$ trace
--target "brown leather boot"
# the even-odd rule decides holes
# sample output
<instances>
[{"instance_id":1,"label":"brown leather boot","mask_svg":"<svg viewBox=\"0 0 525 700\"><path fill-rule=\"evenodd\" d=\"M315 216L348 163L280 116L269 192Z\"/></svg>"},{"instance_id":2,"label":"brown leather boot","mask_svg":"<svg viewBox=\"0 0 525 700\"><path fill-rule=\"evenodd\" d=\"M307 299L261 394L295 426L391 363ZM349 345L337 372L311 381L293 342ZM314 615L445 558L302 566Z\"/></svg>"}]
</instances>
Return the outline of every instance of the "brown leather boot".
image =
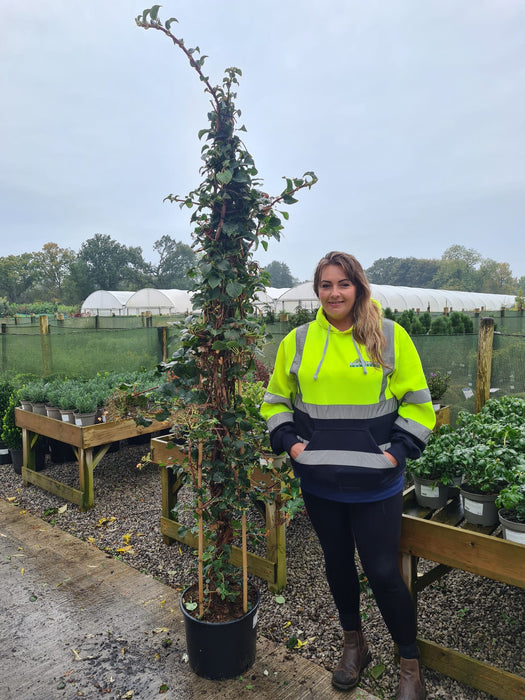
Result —
<instances>
[{"instance_id":1,"label":"brown leather boot","mask_svg":"<svg viewBox=\"0 0 525 700\"><path fill-rule=\"evenodd\" d=\"M400 684L396 696L396 700L425 700L426 694L421 666L418 659L408 659L400 657Z\"/></svg>"},{"instance_id":2,"label":"brown leather boot","mask_svg":"<svg viewBox=\"0 0 525 700\"><path fill-rule=\"evenodd\" d=\"M361 629L354 631L344 631L344 644L342 657L333 672L332 679L333 686L340 690L346 691L352 689L359 683L361 671L365 668L372 658L368 646Z\"/></svg>"}]
</instances>

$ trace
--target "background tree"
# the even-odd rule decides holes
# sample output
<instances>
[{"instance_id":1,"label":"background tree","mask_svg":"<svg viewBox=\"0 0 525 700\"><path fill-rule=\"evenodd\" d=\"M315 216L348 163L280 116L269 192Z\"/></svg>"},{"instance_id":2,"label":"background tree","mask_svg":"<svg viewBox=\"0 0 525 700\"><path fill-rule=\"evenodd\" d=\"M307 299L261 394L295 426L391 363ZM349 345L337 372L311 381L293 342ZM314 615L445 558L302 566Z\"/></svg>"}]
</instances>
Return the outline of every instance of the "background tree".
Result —
<instances>
[{"instance_id":1,"label":"background tree","mask_svg":"<svg viewBox=\"0 0 525 700\"><path fill-rule=\"evenodd\" d=\"M55 243L50 242L45 244L40 252L33 254L33 262L35 273L35 286L33 294L36 290L39 299L51 300L61 302L63 297L63 284L65 279L69 273L71 265L77 259L74 250L61 248Z\"/></svg>"},{"instance_id":2,"label":"background tree","mask_svg":"<svg viewBox=\"0 0 525 700\"><path fill-rule=\"evenodd\" d=\"M427 288L431 286L431 283L439 268L439 261L432 259L421 259L412 257L406 258L391 257L381 258L375 261L371 267L366 270L367 277L371 283Z\"/></svg>"},{"instance_id":3,"label":"background tree","mask_svg":"<svg viewBox=\"0 0 525 700\"><path fill-rule=\"evenodd\" d=\"M495 261L487 258L482 261L479 267L478 274L478 291L483 292L502 294L511 294L516 293L517 280L512 276L512 272L509 264Z\"/></svg>"},{"instance_id":4,"label":"background tree","mask_svg":"<svg viewBox=\"0 0 525 700\"><path fill-rule=\"evenodd\" d=\"M155 287L161 289L189 289L191 286L191 281L188 276L188 272L195 264L195 254L191 246L175 240L168 235L164 235L159 240L154 243L153 248L159 256L159 260L157 265L151 265L152 273L152 280Z\"/></svg>"},{"instance_id":5,"label":"background tree","mask_svg":"<svg viewBox=\"0 0 525 700\"><path fill-rule=\"evenodd\" d=\"M28 252L17 256L11 255L6 257L0 258L0 296L5 296L11 304L29 300L28 292L32 285L35 277L35 272L32 255Z\"/></svg>"},{"instance_id":6,"label":"background tree","mask_svg":"<svg viewBox=\"0 0 525 700\"><path fill-rule=\"evenodd\" d=\"M443 253L438 270L432 282L433 286L440 289L445 289L469 291L476 291L479 284L479 278L476 267L482 259L481 255L473 249L468 249L460 245L452 245Z\"/></svg>"},{"instance_id":7,"label":"background tree","mask_svg":"<svg viewBox=\"0 0 525 700\"><path fill-rule=\"evenodd\" d=\"M95 236L82 244L77 260L81 267L77 271L81 271L85 283L89 280L90 286L88 294L98 289L113 290L135 290L144 285L150 268L143 258L141 247L127 247L112 239L109 235L95 234Z\"/></svg>"},{"instance_id":8,"label":"background tree","mask_svg":"<svg viewBox=\"0 0 525 700\"><path fill-rule=\"evenodd\" d=\"M298 284L298 280L293 277L287 264L283 262L273 261L263 269L269 274L270 281L269 286L277 288L290 288Z\"/></svg>"}]
</instances>

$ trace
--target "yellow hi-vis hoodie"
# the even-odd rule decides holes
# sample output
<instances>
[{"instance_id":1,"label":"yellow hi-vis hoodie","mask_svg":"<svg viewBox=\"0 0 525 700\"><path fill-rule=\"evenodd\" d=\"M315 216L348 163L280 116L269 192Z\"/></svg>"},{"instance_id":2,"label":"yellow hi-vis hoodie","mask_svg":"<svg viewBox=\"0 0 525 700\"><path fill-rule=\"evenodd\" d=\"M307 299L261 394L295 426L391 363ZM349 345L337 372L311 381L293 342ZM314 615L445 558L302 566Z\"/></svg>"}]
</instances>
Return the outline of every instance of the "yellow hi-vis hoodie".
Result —
<instances>
[{"instance_id":1,"label":"yellow hi-vis hoodie","mask_svg":"<svg viewBox=\"0 0 525 700\"><path fill-rule=\"evenodd\" d=\"M307 447L292 463L296 475L300 477L303 490L325 498L348 502L381 500L402 490L405 458L418 459L436 422L429 391L418 354L410 337L400 325L387 319L382 319L382 330L388 342L382 356L387 367L374 366L367 355L365 347L356 343L351 328L342 332L330 325L321 307L314 321L294 329L282 340L260 412L267 422L272 448L275 453L288 452L293 444L301 441ZM387 450L398 462L397 467L383 454Z\"/></svg>"}]
</instances>

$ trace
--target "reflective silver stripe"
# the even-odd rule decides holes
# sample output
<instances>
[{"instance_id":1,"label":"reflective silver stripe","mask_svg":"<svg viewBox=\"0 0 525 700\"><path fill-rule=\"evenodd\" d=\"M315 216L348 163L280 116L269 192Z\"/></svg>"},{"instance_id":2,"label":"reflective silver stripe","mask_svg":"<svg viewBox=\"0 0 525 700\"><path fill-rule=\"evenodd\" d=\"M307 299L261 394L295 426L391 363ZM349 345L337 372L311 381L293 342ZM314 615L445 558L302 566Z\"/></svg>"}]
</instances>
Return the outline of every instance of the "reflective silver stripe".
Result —
<instances>
[{"instance_id":1,"label":"reflective silver stripe","mask_svg":"<svg viewBox=\"0 0 525 700\"><path fill-rule=\"evenodd\" d=\"M268 430L271 432L282 424L287 423L293 422L293 414L288 412L283 412L285 413L280 413L270 417L267 421Z\"/></svg>"},{"instance_id":2,"label":"reflective silver stripe","mask_svg":"<svg viewBox=\"0 0 525 700\"><path fill-rule=\"evenodd\" d=\"M343 404L329 405L318 405L304 402L300 396L297 396L295 400L295 407L314 419L366 419L379 417L397 412L398 403L396 398L392 397L381 403L376 404L356 405L347 405Z\"/></svg>"},{"instance_id":3,"label":"reflective silver stripe","mask_svg":"<svg viewBox=\"0 0 525 700\"><path fill-rule=\"evenodd\" d=\"M296 350L295 355L290 368L290 373L297 377L303 354L306 337L308 330L309 324L304 324L296 328L295 340L296 346Z\"/></svg>"},{"instance_id":4,"label":"reflective silver stripe","mask_svg":"<svg viewBox=\"0 0 525 700\"><path fill-rule=\"evenodd\" d=\"M432 432L430 429L413 420L404 418L399 415L395 422L395 426L396 425L417 438L424 443L427 442Z\"/></svg>"},{"instance_id":5,"label":"reflective silver stripe","mask_svg":"<svg viewBox=\"0 0 525 700\"><path fill-rule=\"evenodd\" d=\"M293 410L293 406L290 398L285 397L275 394L269 393L271 392L266 392L264 398L264 402L271 404L283 404L287 406L291 410Z\"/></svg>"},{"instance_id":6,"label":"reflective silver stripe","mask_svg":"<svg viewBox=\"0 0 525 700\"><path fill-rule=\"evenodd\" d=\"M304 450L298 456L295 461L299 464L314 466L321 466L326 465L356 467L361 467L373 469L391 469L396 468L384 454L357 451L343 450Z\"/></svg>"},{"instance_id":7,"label":"reflective silver stripe","mask_svg":"<svg viewBox=\"0 0 525 700\"><path fill-rule=\"evenodd\" d=\"M395 329L394 323L389 319L383 319L382 327L382 331L386 339L386 345L383 354L383 360L388 367L382 367L383 376L382 377L381 389L379 397L379 401L384 401L387 384L387 377L395 370L395 343L394 339Z\"/></svg>"},{"instance_id":8,"label":"reflective silver stripe","mask_svg":"<svg viewBox=\"0 0 525 700\"><path fill-rule=\"evenodd\" d=\"M431 397L429 389L425 388L417 391L412 391L405 394L401 400L401 403L405 403L418 404L426 403L431 401Z\"/></svg>"}]
</instances>

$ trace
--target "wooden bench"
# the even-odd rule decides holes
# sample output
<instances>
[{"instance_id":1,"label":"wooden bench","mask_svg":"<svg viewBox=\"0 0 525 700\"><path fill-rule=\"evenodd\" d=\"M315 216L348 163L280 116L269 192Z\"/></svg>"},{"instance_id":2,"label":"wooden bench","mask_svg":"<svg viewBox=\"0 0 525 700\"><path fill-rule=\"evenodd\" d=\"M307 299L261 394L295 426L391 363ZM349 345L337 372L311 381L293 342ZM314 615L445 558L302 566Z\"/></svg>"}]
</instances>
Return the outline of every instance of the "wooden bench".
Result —
<instances>
[{"instance_id":1,"label":"wooden bench","mask_svg":"<svg viewBox=\"0 0 525 700\"><path fill-rule=\"evenodd\" d=\"M459 497L452 498L443 509L436 511L421 507L416 503L412 487L405 492L400 553L400 564L403 575L411 593L417 613L417 599L418 593L452 569L459 569L525 589L525 546L493 535L499 527L488 528L465 523ZM425 639L418 638L422 661L424 665L470 686L488 693L502 700L517 700L525 697L525 679ZM424 574L418 574L418 558L435 562L436 566Z\"/></svg>"},{"instance_id":2,"label":"wooden bench","mask_svg":"<svg viewBox=\"0 0 525 700\"><path fill-rule=\"evenodd\" d=\"M146 427L137 425L133 419L128 419L88 426L80 426L17 408L15 412L16 425L22 429L23 447L23 457L22 478L25 486L32 483L79 506L82 511L94 506L94 485L93 473L95 468L114 442L171 428L171 423L154 421L151 425ZM79 473L79 490L35 470L35 445L38 435L46 436L70 445L77 457Z\"/></svg>"},{"instance_id":3,"label":"wooden bench","mask_svg":"<svg viewBox=\"0 0 525 700\"><path fill-rule=\"evenodd\" d=\"M269 591L278 592L286 586L286 528L281 515L280 484L272 480L270 474L255 469L251 483L275 491L274 502L261 504L262 512L266 525L266 558L248 551L248 570L268 582ZM169 435L151 439L151 461L159 465L162 486L161 531L164 543L170 544L177 540L196 549L198 540L189 530L183 535L179 535L179 529L183 526L174 519L172 511L176 504L181 483L171 466L183 463L184 455ZM242 560L241 549L234 546L232 549L231 562L240 567Z\"/></svg>"}]
</instances>

